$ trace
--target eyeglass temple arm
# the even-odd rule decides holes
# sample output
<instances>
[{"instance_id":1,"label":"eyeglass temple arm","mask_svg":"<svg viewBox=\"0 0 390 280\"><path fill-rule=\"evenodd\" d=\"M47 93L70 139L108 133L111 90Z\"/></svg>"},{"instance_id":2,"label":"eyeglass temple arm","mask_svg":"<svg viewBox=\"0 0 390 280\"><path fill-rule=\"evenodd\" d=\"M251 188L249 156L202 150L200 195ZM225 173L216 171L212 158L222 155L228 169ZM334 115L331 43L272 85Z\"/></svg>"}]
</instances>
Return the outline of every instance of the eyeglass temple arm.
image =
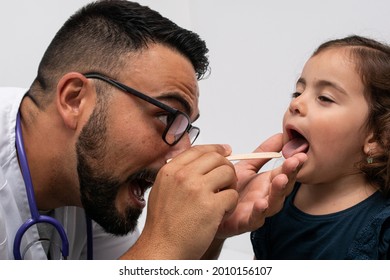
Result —
<instances>
[{"instance_id":1,"label":"eyeglass temple arm","mask_svg":"<svg viewBox=\"0 0 390 280\"><path fill-rule=\"evenodd\" d=\"M179 110L170 107L160 102L157 103L155 99L132 88L126 86L118 82L107 77L105 77L97 73L91 72L92 73L87 73L83 75L87 78L92 78L102 80L116 87L141 99L154 105L167 111L171 113L175 113Z\"/></svg>"}]
</instances>

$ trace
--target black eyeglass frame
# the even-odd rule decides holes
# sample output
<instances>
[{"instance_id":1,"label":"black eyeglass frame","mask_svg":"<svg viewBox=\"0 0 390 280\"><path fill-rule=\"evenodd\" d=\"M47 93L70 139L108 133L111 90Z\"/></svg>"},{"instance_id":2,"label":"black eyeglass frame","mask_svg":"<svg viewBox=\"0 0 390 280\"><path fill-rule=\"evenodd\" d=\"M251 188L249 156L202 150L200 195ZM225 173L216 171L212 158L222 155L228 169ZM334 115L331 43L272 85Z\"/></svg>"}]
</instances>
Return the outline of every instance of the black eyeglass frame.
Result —
<instances>
[{"instance_id":1,"label":"black eyeglass frame","mask_svg":"<svg viewBox=\"0 0 390 280\"><path fill-rule=\"evenodd\" d=\"M91 79L96 79L101 80L127 93L137 97L145 101L170 113L173 117L171 121L167 124L162 136L163 141L168 145L173 146L181 140L185 133L189 134L193 131L197 132L191 141L190 137L191 146L196 140L200 133L200 129L197 127L192 125L189 116L185 113L177 109L171 107L161 102L156 99L151 97L136 90L102 74L95 72L90 72L83 74L86 78ZM167 134L171 126L179 115L184 116L187 120L188 123L186 128L179 137L175 137L175 141L171 143L167 141Z\"/></svg>"}]
</instances>

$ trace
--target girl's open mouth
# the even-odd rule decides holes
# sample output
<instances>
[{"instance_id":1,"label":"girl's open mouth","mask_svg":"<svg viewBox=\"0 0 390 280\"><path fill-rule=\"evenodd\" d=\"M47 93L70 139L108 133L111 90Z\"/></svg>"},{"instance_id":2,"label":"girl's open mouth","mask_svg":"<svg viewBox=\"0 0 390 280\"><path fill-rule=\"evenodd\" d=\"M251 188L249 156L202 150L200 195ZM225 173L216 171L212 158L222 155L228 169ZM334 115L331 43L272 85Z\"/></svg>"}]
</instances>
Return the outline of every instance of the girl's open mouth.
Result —
<instances>
[{"instance_id":1,"label":"girl's open mouth","mask_svg":"<svg viewBox=\"0 0 390 280\"><path fill-rule=\"evenodd\" d=\"M295 130L291 129L288 132L290 138L289 142L288 142L283 146L282 153L285 158L288 158L292 156L297 153L302 152L306 153L307 152L309 148L309 144L305 137Z\"/></svg>"}]
</instances>

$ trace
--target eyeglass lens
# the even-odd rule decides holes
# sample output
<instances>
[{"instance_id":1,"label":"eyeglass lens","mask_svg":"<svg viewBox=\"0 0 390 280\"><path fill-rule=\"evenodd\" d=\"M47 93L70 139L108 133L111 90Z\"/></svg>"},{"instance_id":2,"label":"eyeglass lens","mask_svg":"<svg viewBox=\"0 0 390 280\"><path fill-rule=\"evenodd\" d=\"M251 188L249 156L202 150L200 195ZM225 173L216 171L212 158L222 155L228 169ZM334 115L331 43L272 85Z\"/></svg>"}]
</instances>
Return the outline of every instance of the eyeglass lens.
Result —
<instances>
[{"instance_id":1,"label":"eyeglass lens","mask_svg":"<svg viewBox=\"0 0 390 280\"><path fill-rule=\"evenodd\" d=\"M178 113L172 123L170 125L168 130L166 134L166 141L171 144L177 142L182 136L186 131L187 128L189 124L189 120L188 119L185 115Z\"/></svg>"},{"instance_id":2,"label":"eyeglass lens","mask_svg":"<svg viewBox=\"0 0 390 280\"><path fill-rule=\"evenodd\" d=\"M189 125L190 127L190 122L187 116L179 112L180 113L176 114L174 120L167 126L169 126L167 131L165 135L165 141L171 145L177 143L186 132L188 132L190 143L193 144L198 136L200 131L199 128L191 126L191 127L188 131Z\"/></svg>"},{"instance_id":3,"label":"eyeglass lens","mask_svg":"<svg viewBox=\"0 0 390 280\"><path fill-rule=\"evenodd\" d=\"M189 131L189 136L191 144L193 144L196 140L200 132L199 128L195 127L191 127L193 128Z\"/></svg>"}]
</instances>

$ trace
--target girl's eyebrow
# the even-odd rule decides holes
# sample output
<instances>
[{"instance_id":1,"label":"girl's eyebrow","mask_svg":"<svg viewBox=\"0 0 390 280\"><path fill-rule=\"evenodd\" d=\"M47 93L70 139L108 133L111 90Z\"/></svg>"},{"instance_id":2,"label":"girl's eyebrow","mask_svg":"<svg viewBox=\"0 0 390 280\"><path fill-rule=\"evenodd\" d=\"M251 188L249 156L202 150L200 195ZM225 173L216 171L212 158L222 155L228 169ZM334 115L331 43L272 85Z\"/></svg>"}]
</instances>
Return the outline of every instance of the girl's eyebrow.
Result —
<instances>
[{"instance_id":1,"label":"girl's eyebrow","mask_svg":"<svg viewBox=\"0 0 390 280\"><path fill-rule=\"evenodd\" d=\"M338 91L343 94L347 94L347 93L343 87L338 84L337 83L326 80L317 80L315 86L322 87L332 87L336 89ZM297 82L296 85L301 84L306 85L306 81L304 78L300 77Z\"/></svg>"},{"instance_id":2,"label":"girl's eyebrow","mask_svg":"<svg viewBox=\"0 0 390 280\"><path fill-rule=\"evenodd\" d=\"M318 86L325 87L325 86L327 87L331 87L335 89L341 93L346 95L347 93L344 89L343 87L336 83L326 80L319 80L317 83Z\"/></svg>"},{"instance_id":3,"label":"girl's eyebrow","mask_svg":"<svg viewBox=\"0 0 390 280\"><path fill-rule=\"evenodd\" d=\"M301 77L297 80L296 84L300 84L299 83L306 85L306 82L304 78Z\"/></svg>"}]
</instances>

